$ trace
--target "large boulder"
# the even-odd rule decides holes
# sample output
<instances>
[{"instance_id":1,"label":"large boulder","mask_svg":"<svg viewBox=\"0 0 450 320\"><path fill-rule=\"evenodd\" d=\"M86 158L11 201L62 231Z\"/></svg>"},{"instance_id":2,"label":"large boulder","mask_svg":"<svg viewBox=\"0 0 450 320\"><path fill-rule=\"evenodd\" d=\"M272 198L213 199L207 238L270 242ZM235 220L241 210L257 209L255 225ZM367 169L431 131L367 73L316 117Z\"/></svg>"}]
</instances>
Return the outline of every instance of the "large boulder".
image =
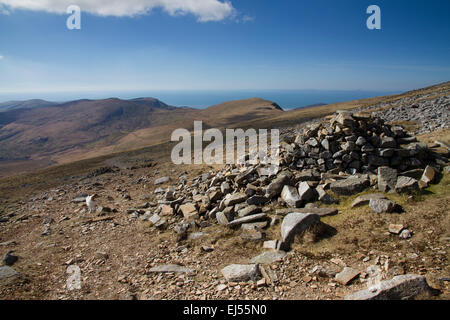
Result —
<instances>
[{"instance_id":1,"label":"large boulder","mask_svg":"<svg viewBox=\"0 0 450 320\"><path fill-rule=\"evenodd\" d=\"M319 215L310 213L303 213L295 212L289 214L284 218L281 226L282 248L288 250L296 235L299 235L303 233L308 229L317 224L320 223L320 219Z\"/></svg>"}]
</instances>

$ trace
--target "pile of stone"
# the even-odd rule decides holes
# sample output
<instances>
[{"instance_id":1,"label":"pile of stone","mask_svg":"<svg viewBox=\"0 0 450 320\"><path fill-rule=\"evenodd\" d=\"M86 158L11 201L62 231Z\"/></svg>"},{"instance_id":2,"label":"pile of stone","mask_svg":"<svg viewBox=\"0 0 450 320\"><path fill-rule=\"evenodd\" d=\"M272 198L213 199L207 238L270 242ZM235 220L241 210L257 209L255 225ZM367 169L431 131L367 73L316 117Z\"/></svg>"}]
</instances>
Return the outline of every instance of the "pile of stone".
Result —
<instances>
[{"instance_id":1,"label":"pile of stone","mask_svg":"<svg viewBox=\"0 0 450 320\"><path fill-rule=\"evenodd\" d=\"M340 111L324 122L311 124L303 133L283 137L280 153L280 166L265 167L261 164L252 165L247 162L240 165L226 165L221 171L205 173L189 182L185 176L180 177L177 185L173 187L170 177L160 177L153 182L159 187L155 190L156 200L147 205L148 210L128 210L134 217L149 221L159 228L171 228L184 240L190 226L206 226L212 222L233 228L242 228L253 239L262 239L258 233L268 226L283 222L281 227L282 241L268 241L264 247L278 249L288 249L294 235L307 229L320 222L320 216L336 214L337 210L325 208L314 208L316 201L331 205L339 195L354 195L372 186L384 192L414 192L434 181L441 167L447 163L434 155L425 143L418 142L400 126L390 126L378 118L372 118L369 114ZM393 212L397 206L383 198L374 199L368 198L366 202L377 212ZM173 217L183 217L181 222Z\"/></svg>"}]
</instances>

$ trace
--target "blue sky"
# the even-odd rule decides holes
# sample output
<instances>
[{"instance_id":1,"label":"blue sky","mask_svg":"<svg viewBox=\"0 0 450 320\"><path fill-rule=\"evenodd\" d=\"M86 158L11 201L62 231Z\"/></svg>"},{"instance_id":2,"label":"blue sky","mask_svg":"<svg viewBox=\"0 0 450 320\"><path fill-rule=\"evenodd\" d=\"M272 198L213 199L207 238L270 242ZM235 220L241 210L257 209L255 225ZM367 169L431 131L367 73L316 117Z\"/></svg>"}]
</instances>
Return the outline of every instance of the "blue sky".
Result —
<instances>
[{"instance_id":1,"label":"blue sky","mask_svg":"<svg viewBox=\"0 0 450 320\"><path fill-rule=\"evenodd\" d=\"M221 6L218 0L202 0L194 5L172 11L171 3L180 3L180 0L161 0L165 5L145 8L146 14L133 13L134 7L119 10L131 10L133 17L127 14L99 15L103 1L91 0L91 7L82 11L81 30L67 30L66 25L67 14L52 8L11 7L11 3L20 3L22 0L0 0L0 59L0 94L15 94L47 92L57 92L175 90L255 90L278 89L361 90L395 91L412 89L450 80L450 0L415 1L409 0L370 1L358 0L233 0ZM382 30L370 30L366 29L367 7L375 3L381 8ZM129 6L158 2L151 0L131 0ZM203 1L206 7L196 6Z\"/></svg>"}]
</instances>

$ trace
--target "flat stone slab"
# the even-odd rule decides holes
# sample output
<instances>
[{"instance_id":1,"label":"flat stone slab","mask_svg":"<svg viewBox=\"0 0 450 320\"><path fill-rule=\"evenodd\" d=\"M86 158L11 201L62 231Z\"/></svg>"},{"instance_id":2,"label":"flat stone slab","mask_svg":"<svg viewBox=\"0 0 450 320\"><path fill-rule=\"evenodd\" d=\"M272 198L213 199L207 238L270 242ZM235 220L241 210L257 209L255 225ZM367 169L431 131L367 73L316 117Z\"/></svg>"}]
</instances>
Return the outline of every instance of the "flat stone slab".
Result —
<instances>
[{"instance_id":1,"label":"flat stone slab","mask_svg":"<svg viewBox=\"0 0 450 320\"><path fill-rule=\"evenodd\" d=\"M336 274L335 278L336 280L337 281L342 284L345 285L349 284L350 282L360 275L361 272L359 270L348 267L345 267L340 273Z\"/></svg>"},{"instance_id":2,"label":"flat stone slab","mask_svg":"<svg viewBox=\"0 0 450 320\"><path fill-rule=\"evenodd\" d=\"M310 213L317 214L319 217L330 216L338 214L338 209L332 208L297 208L295 209L293 208L289 209L278 209L277 208L276 213L280 215L285 215L291 213L297 212L298 213Z\"/></svg>"},{"instance_id":3,"label":"flat stone slab","mask_svg":"<svg viewBox=\"0 0 450 320\"><path fill-rule=\"evenodd\" d=\"M270 264L276 261L278 261L282 259L286 256L286 252L282 251L267 251L251 259L250 263L261 264Z\"/></svg>"},{"instance_id":4,"label":"flat stone slab","mask_svg":"<svg viewBox=\"0 0 450 320\"><path fill-rule=\"evenodd\" d=\"M19 274L17 271L12 268L8 266L4 266L0 267L0 280L16 276Z\"/></svg>"},{"instance_id":5,"label":"flat stone slab","mask_svg":"<svg viewBox=\"0 0 450 320\"><path fill-rule=\"evenodd\" d=\"M368 205L371 199L386 199L386 197L384 194L378 193L374 193L376 194L369 194L358 196L353 202L351 206L353 208L361 206Z\"/></svg>"},{"instance_id":6,"label":"flat stone slab","mask_svg":"<svg viewBox=\"0 0 450 320\"><path fill-rule=\"evenodd\" d=\"M256 280L260 277L260 273L259 268L257 264L251 264L245 265L237 264L233 264L222 268L221 272L227 281L232 282L243 282L251 280Z\"/></svg>"},{"instance_id":7,"label":"flat stone slab","mask_svg":"<svg viewBox=\"0 0 450 320\"><path fill-rule=\"evenodd\" d=\"M249 206L244 208L238 211L238 215L239 217L243 217L251 215L260 213L262 210L261 208L256 206L257 205L251 205Z\"/></svg>"},{"instance_id":8,"label":"flat stone slab","mask_svg":"<svg viewBox=\"0 0 450 320\"><path fill-rule=\"evenodd\" d=\"M241 203L247 200L248 196L244 193L235 193L231 195L224 201L224 205L227 207L228 206L232 206L236 204Z\"/></svg>"},{"instance_id":9,"label":"flat stone slab","mask_svg":"<svg viewBox=\"0 0 450 320\"><path fill-rule=\"evenodd\" d=\"M367 289L356 292L345 296L345 300L404 300L413 298L419 294L428 292L432 289L428 285L424 276L412 274L395 276L392 280L383 281L378 284Z\"/></svg>"},{"instance_id":10,"label":"flat stone slab","mask_svg":"<svg viewBox=\"0 0 450 320\"><path fill-rule=\"evenodd\" d=\"M260 220L265 219L267 218L267 214L263 213L258 214L252 215L251 215L241 218L234 220L228 223L228 226L231 227L237 226L242 224Z\"/></svg>"},{"instance_id":11,"label":"flat stone slab","mask_svg":"<svg viewBox=\"0 0 450 320\"><path fill-rule=\"evenodd\" d=\"M167 177L162 177L157 179L154 181L154 185L158 185L166 183L170 181L170 177L169 177L165 176Z\"/></svg>"},{"instance_id":12,"label":"flat stone slab","mask_svg":"<svg viewBox=\"0 0 450 320\"><path fill-rule=\"evenodd\" d=\"M363 191L370 186L370 180L366 177L362 177L358 178L354 177L350 177L344 180L332 182L330 186L331 191L337 194L342 195L351 195L356 194Z\"/></svg>"},{"instance_id":13,"label":"flat stone slab","mask_svg":"<svg viewBox=\"0 0 450 320\"><path fill-rule=\"evenodd\" d=\"M154 267L149 270L149 272L156 273L191 273L195 272L193 270L186 267L174 264L168 264L166 265L162 265Z\"/></svg>"}]
</instances>

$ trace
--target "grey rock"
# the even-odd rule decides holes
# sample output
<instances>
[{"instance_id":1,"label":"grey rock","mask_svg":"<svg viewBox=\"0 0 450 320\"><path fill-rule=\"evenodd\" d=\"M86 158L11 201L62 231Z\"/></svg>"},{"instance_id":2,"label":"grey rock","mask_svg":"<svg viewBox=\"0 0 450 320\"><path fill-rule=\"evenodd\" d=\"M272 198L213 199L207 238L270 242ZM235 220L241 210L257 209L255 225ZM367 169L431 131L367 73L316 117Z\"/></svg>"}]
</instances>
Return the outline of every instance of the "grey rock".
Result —
<instances>
[{"instance_id":1,"label":"grey rock","mask_svg":"<svg viewBox=\"0 0 450 320\"><path fill-rule=\"evenodd\" d=\"M0 280L1 280L12 277L17 276L20 274L15 270L12 268L8 266L1 266L0 269Z\"/></svg>"},{"instance_id":2,"label":"grey rock","mask_svg":"<svg viewBox=\"0 0 450 320\"><path fill-rule=\"evenodd\" d=\"M261 214L250 215L242 218L236 219L228 223L228 226L231 227L237 226L242 224L265 219L267 218L267 215L264 213L259 213Z\"/></svg>"},{"instance_id":3,"label":"grey rock","mask_svg":"<svg viewBox=\"0 0 450 320\"><path fill-rule=\"evenodd\" d=\"M410 230L406 229L402 231L399 236L400 238L405 240L411 238L412 236L412 232Z\"/></svg>"},{"instance_id":4,"label":"grey rock","mask_svg":"<svg viewBox=\"0 0 450 320\"><path fill-rule=\"evenodd\" d=\"M251 259L250 263L261 264L270 264L276 261L278 261L282 259L286 256L286 252L282 251L267 251Z\"/></svg>"},{"instance_id":5,"label":"grey rock","mask_svg":"<svg viewBox=\"0 0 450 320\"><path fill-rule=\"evenodd\" d=\"M247 199L247 195L244 193L234 193L228 198L224 201L225 206L232 206L239 203L245 202Z\"/></svg>"},{"instance_id":6,"label":"grey rock","mask_svg":"<svg viewBox=\"0 0 450 320\"><path fill-rule=\"evenodd\" d=\"M369 177L361 177L357 178L353 177L350 177L344 180L332 182L330 186L330 188L334 193L342 195L352 195L363 191L370 186L370 182L368 178Z\"/></svg>"},{"instance_id":7,"label":"grey rock","mask_svg":"<svg viewBox=\"0 0 450 320\"><path fill-rule=\"evenodd\" d=\"M386 196L383 194L378 193L374 194L369 194L358 196L353 202L351 206L353 208L361 206L368 205L371 199L386 199Z\"/></svg>"},{"instance_id":8,"label":"grey rock","mask_svg":"<svg viewBox=\"0 0 450 320\"><path fill-rule=\"evenodd\" d=\"M419 189L418 182L416 179L404 176L399 176L395 187L395 191L398 193L407 193L416 191Z\"/></svg>"},{"instance_id":9,"label":"grey rock","mask_svg":"<svg viewBox=\"0 0 450 320\"><path fill-rule=\"evenodd\" d=\"M162 177L157 179L154 181L154 185L157 185L166 183L170 181L170 177L169 177L165 176L167 177Z\"/></svg>"},{"instance_id":10,"label":"grey rock","mask_svg":"<svg viewBox=\"0 0 450 320\"><path fill-rule=\"evenodd\" d=\"M238 211L238 216L240 217L244 217L249 215L256 214L261 212L261 208L254 205L251 205L247 207Z\"/></svg>"},{"instance_id":11,"label":"grey rock","mask_svg":"<svg viewBox=\"0 0 450 320\"><path fill-rule=\"evenodd\" d=\"M369 207L374 211L378 213L391 213L395 210L397 206L395 202L385 199L371 199L369 203Z\"/></svg>"},{"instance_id":12,"label":"grey rock","mask_svg":"<svg viewBox=\"0 0 450 320\"><path fill-rule=\"evenodd\" d=\"M345 300L404 300L411 299L420 294L431 292L431 289L427 283L425 276L411 274L395 276L392 280L383 281L377 285L371 287L367 289L356 292L345 297Z\"/></svg>"},{"instance_id":13,"label":"grey rock","mask_svg":"<svg viewBox=\"0 0 450 320\"><path fill-rule=\"evenodd\" d=\"M291 207L296 208L300 207L302 202L298 193L297 189L291 186L286 185L283 189L281 195L281 197L286 204Z\"/></svg>"},{"instance_id":14,"label":"grey rock","mask_svg":"<svg viewBox=\"0 0 450 320\"><path fill-rule=\"evenodd\" d=\"M298 192L300 199L301 200L307 202L312 202L316 200L317 198L317 191L316 193L315 189L311 188L307 182L301 182L298 188Z\"/></svg>"},{"instance_id":15,"label":"grey rock","mask_svg":"<svg viewBox=\"0 0 450 320\"><path fill-rule=\"evenodd\" d=\"M227 281L232 282L243 282L251 280L256 280L260 277L260 273L259 268L257 264L249 264L247 265L233 264L222 268L221 272Z\"/></svg>"},{"instance_id":16,"label":"grey rock","mask_svg":"<svg viewBox=\"0 0 450 320\"><path fill-rule=\"evenodd\" d=\"M194 273L194 270L190 269L186 267L174 264L165 264L167 265L162 265L154 267L149 270L150 273Z\"/></svg>"},{"instance_id":17,"label":"grey rock","mask_svg":"<svg viewBox=\"0 0 450 320\"><path fill-rule=\"evenodd\" d=\"M292 174L287 172L283 172L279 174L277 178L276 178L267 186L266 191L266 196L270 199L277 197L280 195L284 186L285 185L289 184L292 178Z\"/></svg>"},{"instance_id":18,"label":"grey rock","mask_svg":"<svg viewBox=\"0 0 450 320\"><path fill-rule=\"evenodd\" d=\"M377 174L378 182L378 189L383 192L387 192L390 190L394 190L397 182L397 170L389 167L379 167L378 170L378 176Z\"/></svg>"},{"instance_id":19,"label":"grey rock","mask_svg":"<svg viewBox=\"0 0 450 320\"><path fill-rule=\"evenodd\" d=\"M229 221L230 223L229 217L227 217L223 211L216 213L216 217L218 224L223 225L228 225Z\"/></svg>"},{"instance_id":20,"label":"grey rock","mask_svg":"<svg viewBox=\"0 0 450 320\"><path fill-rule=\"evenodd\" d=\"M327 193L323 188L322 186L318 186L317 185L316 190L318 196L318 200L325 204L332 204L336 202L334 198Z\"/></svg>"}]
</instances>

